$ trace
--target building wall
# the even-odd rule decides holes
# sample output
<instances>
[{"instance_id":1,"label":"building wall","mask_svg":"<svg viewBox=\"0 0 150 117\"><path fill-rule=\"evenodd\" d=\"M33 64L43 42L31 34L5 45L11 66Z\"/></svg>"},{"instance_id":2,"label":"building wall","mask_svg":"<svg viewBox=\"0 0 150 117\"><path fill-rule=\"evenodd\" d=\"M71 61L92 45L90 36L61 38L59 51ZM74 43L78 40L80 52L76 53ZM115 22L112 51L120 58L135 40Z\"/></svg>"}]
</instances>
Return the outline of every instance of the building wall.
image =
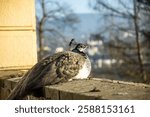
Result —
<instances>
[{"instance_id":1,"label":"building wall","mask_svg":"<svg viewBox=\"0 0 150 117\"><path fill-rule=\"evenodd\" d=\"M0 70L19 69L27 69L32 67L37 61L37 57L36 40L36 36L35 29L36 31L35 20L35 1L33 0L0 0Z\"/></svg>"}]
</instances>

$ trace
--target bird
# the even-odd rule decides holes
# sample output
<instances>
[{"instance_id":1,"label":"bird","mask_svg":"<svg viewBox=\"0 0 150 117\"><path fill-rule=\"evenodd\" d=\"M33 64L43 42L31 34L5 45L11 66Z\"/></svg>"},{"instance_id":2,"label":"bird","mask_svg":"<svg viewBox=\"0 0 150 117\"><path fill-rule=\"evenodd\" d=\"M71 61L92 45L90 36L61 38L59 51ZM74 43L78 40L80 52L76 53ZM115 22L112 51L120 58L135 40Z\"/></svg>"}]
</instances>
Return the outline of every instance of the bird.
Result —
<instances>
[{"instance_id":1,"label":"bird","mask_svg":"<svg viewBox=\"0 0 150 117\"><path fill-rule=\"evenodd\" d=\"M88 46L87 44L77 43L75 43L75 47L72 49L73 50L56 53L51 56L49 56L35 64L21 79L15 87L7 98L7 100L19 100L23 99L28 95L33 93L37 90L44 87L44 86L57 84L60 83L66 82L73 79L87 79L90 74L91 70L91 64L90 60L85 52ZM73 45L73 41L72 41L69 46Z\"/></svg>"}]
</instances>

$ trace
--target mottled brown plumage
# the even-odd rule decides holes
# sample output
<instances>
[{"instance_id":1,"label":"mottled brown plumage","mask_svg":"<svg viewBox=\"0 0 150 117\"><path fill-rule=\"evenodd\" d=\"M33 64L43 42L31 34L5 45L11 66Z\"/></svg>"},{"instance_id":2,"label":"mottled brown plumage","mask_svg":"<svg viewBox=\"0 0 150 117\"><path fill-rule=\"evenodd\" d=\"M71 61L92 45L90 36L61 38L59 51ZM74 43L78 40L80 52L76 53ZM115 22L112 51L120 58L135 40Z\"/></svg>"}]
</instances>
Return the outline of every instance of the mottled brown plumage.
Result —
<instances>
[{"instance_id":1,"label":"mottled brown plumage","mask_svg":"<svg viewBox=\"0 0 150 117\"><path fill-rule=\"evenodd\" d=\"M49 85L56 84L61 82L65 82L73 78L78 75L80 68L81 70L86 60L85 55L83 57L83 52L79 52L65 51L67 52L63 52L57 53L42 60L35 65L25 74L21 80L14 89L9 96L8 99L21 99L35 90L44 86Z\"/></svg>"}]
</instances>

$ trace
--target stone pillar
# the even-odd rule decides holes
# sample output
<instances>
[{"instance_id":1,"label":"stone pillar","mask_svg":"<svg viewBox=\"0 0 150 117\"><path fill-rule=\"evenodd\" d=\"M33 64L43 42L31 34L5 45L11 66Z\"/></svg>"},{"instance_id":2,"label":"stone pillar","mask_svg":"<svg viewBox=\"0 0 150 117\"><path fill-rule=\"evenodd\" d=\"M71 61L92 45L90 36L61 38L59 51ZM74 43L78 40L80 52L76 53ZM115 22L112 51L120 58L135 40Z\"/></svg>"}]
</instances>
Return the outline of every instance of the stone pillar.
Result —
<instances>
[{"instance_id":1,"label":"stone pillar","mask_svg":"<svg viewBox=\"0 0 150 117\"><path fill-rule=\"evenodd\" d=\"M37 53L36 40L36 36L35 29L36 31L35 20L35 1L33 0L0 0L0 70L20 69L27 69L32 67L37 61Z\"/></svg>"}]
</instances>

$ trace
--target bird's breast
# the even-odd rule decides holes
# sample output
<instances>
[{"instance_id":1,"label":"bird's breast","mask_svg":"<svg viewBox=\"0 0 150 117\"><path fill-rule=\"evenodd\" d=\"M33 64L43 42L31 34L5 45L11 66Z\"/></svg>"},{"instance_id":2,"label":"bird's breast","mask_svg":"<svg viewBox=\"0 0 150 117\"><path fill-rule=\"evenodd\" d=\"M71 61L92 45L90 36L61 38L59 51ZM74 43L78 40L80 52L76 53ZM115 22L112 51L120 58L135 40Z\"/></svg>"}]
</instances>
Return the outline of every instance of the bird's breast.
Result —
<instances>
[{"instance_id":1,"label":"bird's breast","mask_svg":"<svg viewBox=\"0 0 150 117\"><path fill-rule=\"evenodd\" d=\"M78 74L73 78L75 79L84 79L88 78L89 74L90 76L91 68L91 63L89 59L87 58L84 64L83 63L83 67L79 70Z\"/></svg>"}]
</instances>

